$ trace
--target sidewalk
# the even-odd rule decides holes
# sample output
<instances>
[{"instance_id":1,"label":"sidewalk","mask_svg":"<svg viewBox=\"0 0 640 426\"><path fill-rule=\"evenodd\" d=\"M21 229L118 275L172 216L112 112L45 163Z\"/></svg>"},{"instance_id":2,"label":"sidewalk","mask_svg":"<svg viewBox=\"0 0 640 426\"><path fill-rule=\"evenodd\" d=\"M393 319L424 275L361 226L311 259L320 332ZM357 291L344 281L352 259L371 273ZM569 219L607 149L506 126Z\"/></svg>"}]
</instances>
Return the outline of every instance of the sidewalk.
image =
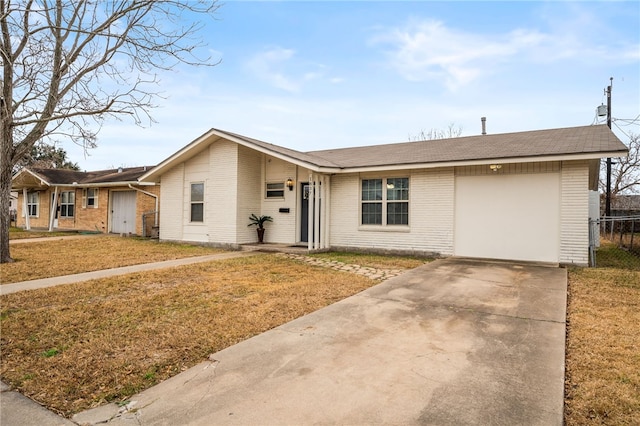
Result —
<instances>
[{"instance_id":1,"label":"sidewalk","mask_svg":"<svg viewBox=\"0 0 640 426\"><path fill-rule=\"evenodd\" d=\"M217 260L222 260L240 257L253 256L259 254L254 251L245 251L241 252L232 252L184 258L152 263L141 264L109 269L63 276L33 280L0 285L0 296L26 290L30 290L80 282L126 274L147 271L210 261Z\"/></svg>"}]
</instances>

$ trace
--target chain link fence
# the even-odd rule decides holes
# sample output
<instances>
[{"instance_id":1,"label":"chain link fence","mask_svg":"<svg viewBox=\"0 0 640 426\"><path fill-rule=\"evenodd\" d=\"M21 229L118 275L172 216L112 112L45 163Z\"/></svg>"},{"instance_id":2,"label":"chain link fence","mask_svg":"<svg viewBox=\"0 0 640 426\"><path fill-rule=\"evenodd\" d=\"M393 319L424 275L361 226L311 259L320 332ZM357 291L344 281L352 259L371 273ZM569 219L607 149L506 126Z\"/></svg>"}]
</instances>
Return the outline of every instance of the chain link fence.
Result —
<instances>
[{"instance_id":1,"label":"chain link fence","mask_svg":"<svg viewBox=\"0 0 640 426\"><path fill-rule=\"evenodd\" d=\"M157 226L158 220L158 211L149 211L142 214L142 220L143 228L142 226L143 237L153 238L155 239L159 238L159 226Z\"/></svg>"},{"instance_id":2,"label":"chain link fence","mask_svg":"<svg viewBox=\"0 0 640 426\"><path fill-rule=\"evenodd\" d=\"M631 216L616 216L602 217L598 219L590 220L590 242L589 246L590 266L595 267L614 267L627 269L640 270L640 215L633 215Z\"/></svg>"}]
</instances>

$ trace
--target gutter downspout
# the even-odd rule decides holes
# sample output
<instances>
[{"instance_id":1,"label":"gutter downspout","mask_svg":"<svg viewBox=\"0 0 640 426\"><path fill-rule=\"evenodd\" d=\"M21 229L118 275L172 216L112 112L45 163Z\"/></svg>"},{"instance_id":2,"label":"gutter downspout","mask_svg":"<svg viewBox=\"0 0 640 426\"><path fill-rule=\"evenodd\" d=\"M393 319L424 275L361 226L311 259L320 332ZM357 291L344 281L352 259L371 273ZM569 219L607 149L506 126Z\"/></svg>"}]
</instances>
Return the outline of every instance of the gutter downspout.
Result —
<instances>
[{"instance_id":1,"label":"gutter downspout","mask_svg":"<svg viewBox=\"0 0 640 426\"><path fill-rule=\"evenodd\" d=\"M154 226L158 227L158 216L159 200L158 196L154 194L132 186L131 184L128 184L128 187L132 189L140 192L144 194L152 197L155 199L155 203Z\"/></svg>"},{"instance_id":2,"label":"gutter downspout","mask_svg":"<svg viewBox=\"0 0 640 426\"><path fill-rule=\"evenodd\" d=\"M49 227L48 231L51 232L53 231L53 227L56 213L57 213L57 208L58 190L58 186L55 187L53 202L52 200L52 202L50 218L49 223Z\"/></svg>"},{"instance_id":3,"label":"gutter downspout","mask_svg":"<svg viewBox=\"0 0 640 426\"><path fill-rule=\"evenodd\" d=\"M25 215L25 224L26 230L30 230L30 223L27 197L28 195L27 188L23 188L23 211Z\"/></svg>"}]
</instances>

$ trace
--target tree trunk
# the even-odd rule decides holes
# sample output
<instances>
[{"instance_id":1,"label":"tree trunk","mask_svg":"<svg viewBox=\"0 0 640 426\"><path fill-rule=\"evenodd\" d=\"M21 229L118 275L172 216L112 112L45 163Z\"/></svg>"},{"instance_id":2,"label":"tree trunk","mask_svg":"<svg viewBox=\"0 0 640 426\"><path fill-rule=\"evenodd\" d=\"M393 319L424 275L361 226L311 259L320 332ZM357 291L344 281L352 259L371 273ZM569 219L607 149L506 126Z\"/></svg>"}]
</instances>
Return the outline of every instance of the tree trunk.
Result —
<instances>
[{"instance_id":1,"label":"tree trunk","mask_svg":"<svg viewBox=\"0 0 640 426\"><path fill-rule=\"evenodd\" d=\"M11 140L5 140L6 135L2 134L1 148L0 157L0 263L6 263L14 261L10 256L9 239L10 217L9 211L10 205L10 198L12 179L11 148L12 144Z\"/></svg>"}]
</instances>

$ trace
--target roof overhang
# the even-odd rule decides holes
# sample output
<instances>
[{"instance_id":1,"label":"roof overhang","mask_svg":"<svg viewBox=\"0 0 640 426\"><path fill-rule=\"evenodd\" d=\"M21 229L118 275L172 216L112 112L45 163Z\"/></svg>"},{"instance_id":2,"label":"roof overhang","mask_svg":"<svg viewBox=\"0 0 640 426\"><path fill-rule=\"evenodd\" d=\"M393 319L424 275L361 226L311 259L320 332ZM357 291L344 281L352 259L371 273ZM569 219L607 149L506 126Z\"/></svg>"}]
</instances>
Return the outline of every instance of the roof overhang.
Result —
<instances>
[{"instance_id":1,"label":"roof overhang","mask_svg":"<svg viewBox=\"0 0 640 426\"><path fill-rule=\"evenodd\" d=\"M341 168L332 168L322 167L269 149L214 129L211 129L194 140L176 153L164 160L151 170L143 175L139 178L140 182L157 182L160 176L175 166L189 159L209 146L219 140L223 139L251 149L273 157L316 172L335 173L340 172Z\"/></svg>"},{"instance_id":2,"label":"roof overhang","mask_svg":"<svg viewBox=\"0 0 640 426\"><path fill-rule=\"evenodd\" d=\"M48 182L42 177L37 174L26 168L22 168L12 179L12 186L11 190L31 189L35 189L42 190L52 185Z\"/></svg>"},{"instance_id":3,"label":"roof overhang","mask_svg":"<svg viewBox=\"0 0 640 426\"><path fill-rule=\"evenodd\" d=\"M500 157L472 160L420 163L394 164L374 166L345 168L341 169L337 172L332 171L327 173L351 173L380 172L398 170L429 169L451 167L459 167L481 165L540 162L561 161L589 160L594 159L626 157L629 153L626 151L615 151L611 152L556 155L540 156L518 157ZM320 170L322 173L326 170Z\"/></svg>"},{"instance_id":4,"label":"roof overhang","mask_svg":"<svg viewBox=\"0 0 640 426\"><path fill-rule=\"evenodd\" d=\"M422 169L502 163L518 163L556 161L587 160L614 157L622 157L628 154L628 150L616 150L608 152L584 152L561 154L535 155L459 160L391 164L345 167L321 165L290 155L277 149L273 149L232 134L216 129L211 129L163 161L154 168L139 178L141 184L160 181L160 176L179 164L191 158L219 140L226 140L270 156L318 173L337 174L399 170ZM299 153L303 156L309 156L305 153Z\"/></svg>"}]
</instances>

